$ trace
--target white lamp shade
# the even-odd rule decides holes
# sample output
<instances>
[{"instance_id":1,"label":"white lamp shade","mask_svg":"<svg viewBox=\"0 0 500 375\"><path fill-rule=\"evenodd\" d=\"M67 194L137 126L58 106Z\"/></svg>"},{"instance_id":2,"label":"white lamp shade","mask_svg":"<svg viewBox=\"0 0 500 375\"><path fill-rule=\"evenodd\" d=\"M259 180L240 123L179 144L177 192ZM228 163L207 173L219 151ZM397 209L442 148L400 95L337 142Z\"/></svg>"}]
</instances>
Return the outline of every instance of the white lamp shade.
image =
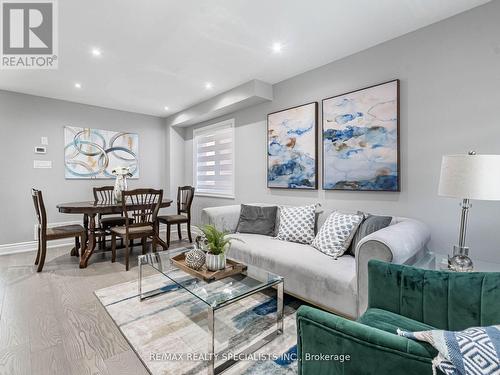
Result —
<instances>
[{"instance_id":1,"label":"white lamp shade","mask_svg":"<svg viewBox=\"0 0 500 375\"><path fill-rule=\"evenodd\" d=\"M485 200L500 200L500 155L450 155L443 156L439 186L439 195L464 199Z\"/></svg>"}]
</instances>

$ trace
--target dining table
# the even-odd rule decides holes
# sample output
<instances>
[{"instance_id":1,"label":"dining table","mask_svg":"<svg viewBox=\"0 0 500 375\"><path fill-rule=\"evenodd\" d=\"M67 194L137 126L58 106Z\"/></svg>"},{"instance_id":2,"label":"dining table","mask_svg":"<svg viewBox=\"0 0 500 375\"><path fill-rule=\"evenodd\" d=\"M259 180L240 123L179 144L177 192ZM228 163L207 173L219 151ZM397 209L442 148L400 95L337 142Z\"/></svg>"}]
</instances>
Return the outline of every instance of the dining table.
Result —
<instances>
[{"instance_id":1,"label":"dining table","mask_svg":"<svg viewBox=\"0 0 500 375\"><path fill-rule=\"evenodd\" d=\"M79 264L80 268L86 268L89 260L95 249L99 230L96 226L96 216L100 214L118 214L123 213L123 204L120 202L107 202L83 201L57 204L57 208L60 213L69 214L83 214L83 222L87 236L82 242L82 250ZM150 205L145 206L140 204L126 203L124 208L131 211L148 208ZM172 200L165 197L160 204L160 208L165 208L171 206ZM162 246L164 250L168 249L167 243L159 238L159 234L155 232L157 243ZM78 255L78 249L72 249L71 255Z\"/></svg>"}]
</instances>

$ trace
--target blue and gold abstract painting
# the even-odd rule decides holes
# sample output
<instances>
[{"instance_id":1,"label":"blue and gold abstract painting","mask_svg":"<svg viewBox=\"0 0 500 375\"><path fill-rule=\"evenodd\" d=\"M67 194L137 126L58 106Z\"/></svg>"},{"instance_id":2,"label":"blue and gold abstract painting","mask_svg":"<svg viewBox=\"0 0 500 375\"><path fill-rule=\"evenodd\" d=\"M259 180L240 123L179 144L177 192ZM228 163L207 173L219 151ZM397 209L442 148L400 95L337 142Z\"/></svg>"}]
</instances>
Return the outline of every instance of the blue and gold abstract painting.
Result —
<instances>
[{"instance_id":1,"label":"blue and gold abstract painting","mask_svg":"<svg viewBox=\"0 0 500 375\"><path fill-rule=\"evenodd\" d=\"M394 80L386 83L323 100L323 188L337 190L384 191L399 191L399 112L398 98L399 88L399 80Z\"/></svg>"},{"instance_id":2,"label":"blue and gold abstract painting","mask_svg":"<svg viewBox=\"0 0 500 375\"><path fill-rule=\"evenodd\" d=\"M112 173L113 169L119 167L128 167L133 178L139 178L139 138L138 134L129 132L119 132L97 129L85 128L66 126L64 130L65 150L64 148L65 176L66 179L105 179L116 178Z\"/></svg>"},{"instance_id":3,"label":"blue and gold abstract painting","mask_svg":"<svg viewBox=\"0 0 500 375\"><path fill-rule=\"evenodd\" d=\"M317 102L315 102L269 114L268 119L268 145L267 149L268 157L268 164L267 183L269 188L308 189L317 189Z\"/></svg>"}]
</instances>

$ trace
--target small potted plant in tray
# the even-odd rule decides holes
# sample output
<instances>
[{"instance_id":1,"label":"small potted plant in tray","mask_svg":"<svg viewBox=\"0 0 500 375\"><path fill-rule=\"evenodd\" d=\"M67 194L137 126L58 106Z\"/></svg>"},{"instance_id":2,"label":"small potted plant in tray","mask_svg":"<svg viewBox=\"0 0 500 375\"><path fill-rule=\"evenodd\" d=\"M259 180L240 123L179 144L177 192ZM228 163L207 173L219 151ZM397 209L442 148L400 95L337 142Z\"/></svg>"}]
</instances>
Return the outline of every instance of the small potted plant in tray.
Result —
<instances>
[{"instance_id":1,"label":"small potted plant in tray","mask_svg":"<svg viewBox=\"0 0 500 375\"><path fill-rule=\"evenodd\" d=\"M232 240L240 240L228 236L229 232L219 231L214 225L205 225L199 228L205 238L205 245L207 253L206 256L206 266L209 271L223 270L226 266L226 254L230 247Z\"/></svg>"}]
</instances>

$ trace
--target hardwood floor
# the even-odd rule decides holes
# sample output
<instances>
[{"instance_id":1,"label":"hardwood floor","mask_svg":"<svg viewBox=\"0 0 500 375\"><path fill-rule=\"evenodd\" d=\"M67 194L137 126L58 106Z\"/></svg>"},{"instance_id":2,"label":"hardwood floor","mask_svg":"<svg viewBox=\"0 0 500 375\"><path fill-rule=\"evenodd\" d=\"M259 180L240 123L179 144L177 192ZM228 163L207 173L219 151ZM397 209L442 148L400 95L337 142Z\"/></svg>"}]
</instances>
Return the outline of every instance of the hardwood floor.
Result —
<instances>
[{"instance_id":1,"label":"hardwood floor","mask_svg":"<svg viewBox=\"0 0 500 375\"><path fill-rule=\"evenodd\" d=\"M111 253L95 253L86 269L78 269L78 258L69 256L69 248L48 249L46 262L42 273L37 273L33 265L36 253L32 252L0 256L0 375L34 374L38 375L123 374L143 375L149 374L93 294L95 290L137 278L137 255L141 253L140 246L136 246L131 257L131 271L125 272L123 251L118 250L117 263L110 263ZM171 248L186 246L188 242L172 242Z\"/></svg>"}]
</instances>

